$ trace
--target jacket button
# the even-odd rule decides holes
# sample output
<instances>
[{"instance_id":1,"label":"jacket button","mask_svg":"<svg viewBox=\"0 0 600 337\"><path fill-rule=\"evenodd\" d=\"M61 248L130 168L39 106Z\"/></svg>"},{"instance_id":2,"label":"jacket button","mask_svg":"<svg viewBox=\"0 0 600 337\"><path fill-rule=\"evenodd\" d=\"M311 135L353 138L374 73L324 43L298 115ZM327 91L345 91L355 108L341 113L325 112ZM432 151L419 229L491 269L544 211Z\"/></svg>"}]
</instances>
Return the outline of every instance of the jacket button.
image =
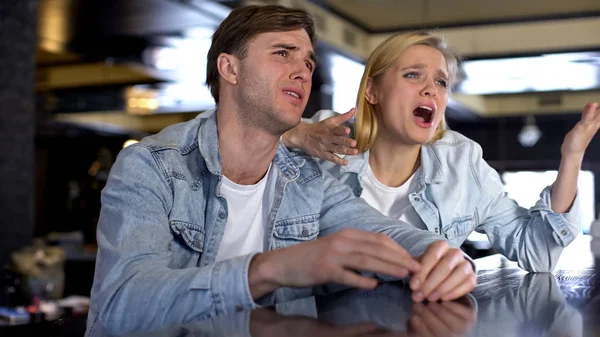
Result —
<instances>
[{"instance_id":1,"label":"jacket button","mask_svg":"<svg viewBox=\"0 0 600 337\"><path fill-rule=\"evenodd\" d=\"M416 196L415 198L414 196L414 201L419 202L421 201L420 197Z\"/></svg>"},{"instance_id":2,"label":"jacket button","mask_svg":"<svg viewBox=\"0 0 600 337\"><path fill-rule=\"evenodd\" d=\"M221 219L225 219L226 216L224 212L220 212L222 213L219 213L219 218Z\"/></svg>"},{"instance_id":3,"label":"jacket button","mask_svg":"<svg viewBox=\"0 0 600 337\"><path fill-rule=\"evenodd\" d=\"M561 233L563 236L567 236L568 233L564 228L561 232Z\"/></svg>"},{"instance_id":4,"label":"jacket button","mask_svg":"<svg viewBox=\"0 0 600 337\"><path fill-rule=\"evenodd\" d=\"M301 232L301 236L305 237L308 236L309 232L308 234L308 230L307 228L303 228Z\"/></svg>"}]
</instances>

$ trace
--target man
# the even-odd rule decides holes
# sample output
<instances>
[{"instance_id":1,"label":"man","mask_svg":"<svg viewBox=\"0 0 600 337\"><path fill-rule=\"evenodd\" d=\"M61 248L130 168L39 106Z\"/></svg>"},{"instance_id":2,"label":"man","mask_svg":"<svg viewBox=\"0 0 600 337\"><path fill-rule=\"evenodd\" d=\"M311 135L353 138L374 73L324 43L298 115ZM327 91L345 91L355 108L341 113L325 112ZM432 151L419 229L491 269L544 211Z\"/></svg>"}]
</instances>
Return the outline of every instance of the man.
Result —
<instances>
[{"instance_id":1,"label":"man","mask_svg":"<svg viewBox=\"0 0 600 337\"><path fill-rule=\"evenodd\" d=\"M207 81L217 104L216 112L189 122L171 126L159 133L123 150L113 167L106 187L102 193L102 208L98 228L99 249L88 326L88 335L99 325L116 334L253 308L312 294L312 286L331 283L363 288L374 288L378 283L372 274L401 278L412 274L411 287L419 302L435 291L445 299L458 297L474 288L475 276L471 264L458 249L452 249L436 235L384 217L353 194L305 154L289 153L279 141L282 134L299 123L311 90L311 78L316 62L313 50L315 41L313 19L303 11L276 6L249 7L235 9L216 31L208 54Z\"/></svg>"}]
</instances>

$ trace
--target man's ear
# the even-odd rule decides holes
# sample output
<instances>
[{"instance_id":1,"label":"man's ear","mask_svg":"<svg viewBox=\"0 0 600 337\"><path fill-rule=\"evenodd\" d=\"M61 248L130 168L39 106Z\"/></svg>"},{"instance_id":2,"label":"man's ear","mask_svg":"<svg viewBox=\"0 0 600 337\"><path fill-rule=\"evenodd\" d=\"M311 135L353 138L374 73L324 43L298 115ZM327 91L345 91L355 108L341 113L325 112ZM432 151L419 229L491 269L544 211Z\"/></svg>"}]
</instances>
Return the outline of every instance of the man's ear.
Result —
<instances>
[{"instance_id":1,"label":"man's ear","mask_svg":"<svg viewBox=\"0 0 600 337\"><path fill-rule=\"evenodd\" d=\"M221 53L218 57L217 61L217 65L218 71L223 80L232 84L237 84L238 80L237 76L239 67L239 59L233 55L225 53Z\"/></svg>"},{"instance_id":2,"label":"man's ear","mask_svg":"<svg viewBox=\"0 0 600 337\"><path fill-rule=\"evenodd\" d=\"M367 86L365 92L365 97L368 102L372 105L374 105L378 103L378 98L376 93L374 80L370 77L369 77L367 81Z\"/></svg>"}]
</instances>

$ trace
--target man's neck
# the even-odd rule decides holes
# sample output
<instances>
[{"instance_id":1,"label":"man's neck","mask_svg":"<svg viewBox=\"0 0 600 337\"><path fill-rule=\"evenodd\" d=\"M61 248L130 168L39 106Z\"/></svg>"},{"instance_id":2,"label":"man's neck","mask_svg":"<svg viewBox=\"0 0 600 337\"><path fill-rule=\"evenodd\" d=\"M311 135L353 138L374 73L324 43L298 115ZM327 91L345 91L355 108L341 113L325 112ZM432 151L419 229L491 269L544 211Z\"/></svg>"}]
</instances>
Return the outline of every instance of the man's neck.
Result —
<instances>
[{"instance_id":1,"label":"man's neck","mask_svg":"<svg viewBox=\"0 0 600 337\"><path fill-rule=\"evenodd\" d=\"M279 137L270 133L265 130L252 125L248 125L247 121L241 120L240 115L231 110L224 111L219 108L218 111L217 126L219 138L219 148L221 157L223 174L230 180L238 184L245 185L255 184L263 178L267 171L276 153L279 142Z\"/></svg>"}]
</instances>

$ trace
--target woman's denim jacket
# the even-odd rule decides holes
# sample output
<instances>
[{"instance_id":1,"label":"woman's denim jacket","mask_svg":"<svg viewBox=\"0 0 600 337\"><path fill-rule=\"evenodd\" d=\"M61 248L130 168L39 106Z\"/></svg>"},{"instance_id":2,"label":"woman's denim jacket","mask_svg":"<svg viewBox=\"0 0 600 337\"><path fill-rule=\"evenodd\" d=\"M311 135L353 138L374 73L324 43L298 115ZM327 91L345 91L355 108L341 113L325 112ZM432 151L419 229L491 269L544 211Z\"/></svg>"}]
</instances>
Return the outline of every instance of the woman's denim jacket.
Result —
<instances>
[{"instance_id":1,"label":"woman's denim jacket","mask_svg":"<svg viewBox=\"0 0 600 337\"><path fill-rule=\"evenodd\" d=\"M93 335L94 328L98 323L115 335L122 333L254 308L258 305L251 296L248 284L248 268L254 253L215 263L215 258L223 233L229 211L220 191L222 172L215 112L208 117L200 116L191 121L171 126L158 133L122 150L113 166L106 186L102 192L102 206L97 232L98 250L87 333ZM309 241L345 228L354 228L387 234L414 256L420 256L430 244L441 239L438 235L417 229L405 223L386 218L352 193L351 189L334 178L313 159L301 153L289 152L281 143L271 165L278 170L275 188L268 193L271 197L264 249L271 250ZM311 295L313 289L298 289L282 288L260 300L261 305Z\"/></svg>"},{"instance_id":2,"label":"woman's denim jacket","mask_svg":"<svg viewBox=\"0 0 600 337\"><path fill-rule=\"evenodd\" d=\"M574 240L581 229L579 200L577 196L569 212L562 214L555 213L551 208L551 186L546 187L541 193L538 202L529 210L521 207L505 193L503 184L498 174L482 157L482 150L480 145L459 133L452 131L446 131L442 139L421 147L421 169L417 171L417 189L409 194L409 200L429 231L443 235L454 247L459 247L473 231L486 234L494 249L519 265L524 270L535 272L553 271L563 249ZM349 161L347 166L340 166L328 161L321 161L322 166L342 182L351 187L356 196L362 196L362 180L366 172L369 156L369 151L344 158ZM331 110L322 110L306 122L315 122L334 115Z\"/></svg>"}]
</instances>

